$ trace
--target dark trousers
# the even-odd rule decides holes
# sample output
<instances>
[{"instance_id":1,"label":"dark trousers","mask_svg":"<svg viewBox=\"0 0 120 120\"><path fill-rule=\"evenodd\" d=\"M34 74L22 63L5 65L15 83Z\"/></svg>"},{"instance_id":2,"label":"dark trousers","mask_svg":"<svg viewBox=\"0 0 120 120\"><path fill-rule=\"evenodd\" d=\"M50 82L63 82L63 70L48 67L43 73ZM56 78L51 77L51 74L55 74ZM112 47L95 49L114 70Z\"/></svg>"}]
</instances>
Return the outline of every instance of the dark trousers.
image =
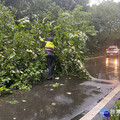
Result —
<instances>
[{"instance_id":1,"label":"dark trousers","mask_svg":"<svg viewBox=\"0 0 120 120\"><path fill-rule=\"evenodd\" d=\"M52 76L53 74L52 69L52 65L54 58L54 56L47 55L46 58L47 58L47 62L49 71L49 76Z\"/></svg>"}]
</instances>

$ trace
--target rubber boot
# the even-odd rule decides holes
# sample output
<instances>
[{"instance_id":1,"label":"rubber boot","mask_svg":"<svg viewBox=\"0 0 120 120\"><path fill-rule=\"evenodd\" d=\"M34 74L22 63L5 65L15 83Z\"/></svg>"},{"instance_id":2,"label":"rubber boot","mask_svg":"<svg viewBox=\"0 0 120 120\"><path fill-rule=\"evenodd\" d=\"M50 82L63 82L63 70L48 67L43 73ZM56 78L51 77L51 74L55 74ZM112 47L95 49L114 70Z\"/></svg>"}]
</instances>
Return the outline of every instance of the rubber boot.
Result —
<instances>
[{"instance_id":1,"label":"rubber boot","mask_svg":"<svg viewBox=\"0 0 120 120\"><path fill-rule=\"evenodd\" d=\"M46 79L51 80L53 79L52 72L52 66L47 67L49 68L49 77Z\"/></svg>"}]
</instances>

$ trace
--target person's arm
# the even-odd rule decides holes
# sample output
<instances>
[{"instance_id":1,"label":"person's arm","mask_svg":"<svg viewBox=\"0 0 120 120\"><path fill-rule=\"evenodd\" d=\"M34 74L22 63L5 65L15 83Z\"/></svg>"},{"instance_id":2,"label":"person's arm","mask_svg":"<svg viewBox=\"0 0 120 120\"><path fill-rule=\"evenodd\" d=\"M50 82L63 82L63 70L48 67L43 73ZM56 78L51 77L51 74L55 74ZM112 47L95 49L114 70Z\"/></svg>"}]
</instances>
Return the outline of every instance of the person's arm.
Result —
<instances>
[{"instance_id":1,"label":"person's arm","mask_svg":"<svg viewBox=\"0 0 120 120\"><path fill-rule=\"evenodd\" d=\"M40 41L45 45L46 45L46 43L40 35L39 37Z\"/></svg>"}]
</instances>

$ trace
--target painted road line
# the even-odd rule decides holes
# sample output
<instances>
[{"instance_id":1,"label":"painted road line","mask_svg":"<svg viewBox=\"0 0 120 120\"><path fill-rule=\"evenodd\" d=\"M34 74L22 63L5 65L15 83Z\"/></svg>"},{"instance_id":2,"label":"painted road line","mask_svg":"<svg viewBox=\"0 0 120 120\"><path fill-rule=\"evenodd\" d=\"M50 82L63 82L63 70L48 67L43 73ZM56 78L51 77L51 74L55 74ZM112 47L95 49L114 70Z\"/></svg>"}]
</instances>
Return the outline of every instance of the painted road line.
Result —
<instances>
[{"instance_id":1,"label":"painted road line","mask_svg":"<svg viewBox=\"0 0 120 120\"><path fill-rule=\"evenodd\" d=\"M99 57L95 57L85 58L85 60L96 59L97 58L106 57L104 56L97 56Z\"/></svg>"},{"instance_id":2,"label":"painted road line","mask_svg":"<svg viewBox=\"0 0 120 120\"><path fill-rule=\"evenodd\" d=\"M92 120L100 111L114 96L120 91L120 85L118 85L115 89L104 98L92 109L85 115L80 119L78 120Z\"/></svg>"}]
</instances>

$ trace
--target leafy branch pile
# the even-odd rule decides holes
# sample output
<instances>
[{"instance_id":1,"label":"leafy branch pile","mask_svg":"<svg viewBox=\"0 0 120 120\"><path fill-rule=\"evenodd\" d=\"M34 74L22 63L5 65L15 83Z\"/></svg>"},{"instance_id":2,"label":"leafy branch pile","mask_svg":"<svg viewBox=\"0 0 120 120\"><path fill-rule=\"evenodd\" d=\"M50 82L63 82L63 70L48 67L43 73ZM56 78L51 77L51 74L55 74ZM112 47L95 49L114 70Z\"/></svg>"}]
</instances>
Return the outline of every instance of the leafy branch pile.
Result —
<instances>
[{"instance_id":1,"label":"leafy branch pile","mask_svg":"<svg viewBox=\"0 0 120 120\"><path fill-rule=\"evenodd\" d=\"M93 26L89 26L89 20L91 17L90 13L83 12L81 6L76 6L73 12L68 11L64 11L54 4L52 4L56 9L59 8L55 16L53 12L51 6L50 11L37 13L32 15L31 20L29 17L25 17L18 20L17 21L12 13L7 7L0 3L0 17L1 15L0 24L0 93L4 91L9 92L14 88L19 89L30 89L32 83L40 82L43 78L43 72L47 69L46 64L46 60L44 51L44 47L38 39L38 35L41 34L42 37L46 38L50 36L54 36L55 52L57 56L54 65L54 75L58 75L61 73L65 73L83 78L89 78L89 75L85 68L83 64L85 48L86 48L86 40L88 39L87 34L95 35L96 32Z\"/></svg>"}]
</instances>

